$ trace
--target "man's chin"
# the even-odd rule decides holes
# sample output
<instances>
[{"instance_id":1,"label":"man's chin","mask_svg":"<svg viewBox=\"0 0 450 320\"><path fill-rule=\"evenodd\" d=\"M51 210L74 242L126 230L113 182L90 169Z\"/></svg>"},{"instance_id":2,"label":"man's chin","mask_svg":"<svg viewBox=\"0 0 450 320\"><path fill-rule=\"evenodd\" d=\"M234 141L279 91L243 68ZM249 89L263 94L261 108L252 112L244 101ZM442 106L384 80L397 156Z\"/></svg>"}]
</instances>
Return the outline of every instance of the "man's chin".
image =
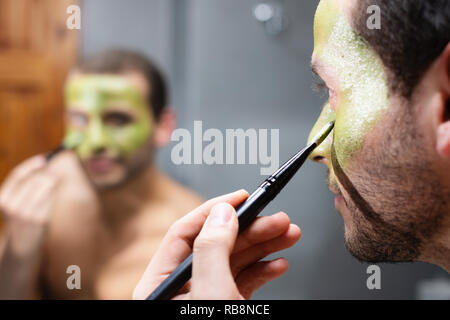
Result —
<instances>
[{"instance_id":1,"label":"man's chin","mask_svg":"<svg viewBox=\"0 0 450 320\"><path fill-rule=\"evenodd\" d=\"M92 173L88 173L88 175L92 183L97 190L104 190L113 189L123 185L126 179L126 176L124 172L116 172L119 170L114 170L114 172L104 173L100 174Z\"/></svg>"},{"instance_id":2,"label":"man's chin","mask_svg":"<svg viewBox=\"0 0 450 320\"><path fill-rule=\"evenodd\" d=\"M419 254L419 250L420 246L412 242L411 239L406 238L399 233L393 234L381 228L377 229L355 217L350 221L345 220L345 229L344 238L345 246L351 255L361 262L374 263L382 263L411 262L416 260Z\"/></svg>"},{"instance_id":3,"label":"man's chin","mask_svg":"<svg viewBox=\"0 0 450 320\"><path fill-rule=\"evenodd\" d=\"M373 249L371 245L369 245L371 239L367 232L365 232L360 224L358 219L353 218L352 213L348 206L346 201L342 195L338 195L335 199L335 206L339 213L342 217L344 221L344 240L345 246L351 255L358 260L362 262L380 262L372 256Z\"/></svg>"},{"instance_id":4,"label":"man's chin","mask_svg":"<svg viewBox=\"0 0 450 320\"><path fill-rule=\"evenodd\" d=\"M346 248L352 256L361 262L369 262L374 263L381 262L385 259L380 259L375 252L370 238L367 237L367 233L366 235L357 228L347 224L345 224L344 239L344 243Z\"/></svg>"},{"instance_id":5,"label":"man's chin","mask_svg":"<svg viewBox=\"0 0 450 320\"><path fill-rule=\"evenodd\" d=\"M377 244L370 239L367 235L363 235L356 230L349 231L346 225L345 230L344 243L346 248L352 256L362 263L372 263L393 262L397 262L389 258L385 253L380 252L383 246L377 248Z\"/></svg>"},{"instance_id":6,"label":"man's chin","mask_svg":"<svg viewBox=\"0 0 450 320\"><path fill-rule=\"evenodd\" d=\"M377 262L379 261L374 261L368 257L361 251L360 247L356 244L354 239L352 239L348 232L346 227L346 229L344 237L344 243L346 248L351 255L359 261L362 262Z\"/></svg>"}]
</instances>

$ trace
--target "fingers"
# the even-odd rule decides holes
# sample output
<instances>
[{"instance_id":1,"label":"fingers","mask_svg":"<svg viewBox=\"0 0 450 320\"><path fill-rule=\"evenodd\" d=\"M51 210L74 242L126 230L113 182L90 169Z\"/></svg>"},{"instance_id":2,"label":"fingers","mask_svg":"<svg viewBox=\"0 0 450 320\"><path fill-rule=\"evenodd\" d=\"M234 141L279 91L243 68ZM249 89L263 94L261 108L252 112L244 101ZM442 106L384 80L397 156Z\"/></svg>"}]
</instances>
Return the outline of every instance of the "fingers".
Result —
<instances>
[{"instance_id":1,"label":"fingers","mask_svg":"<svg viewBox=\"0 0 450 320\"><path fill-rule=\"evenodd\" d=\"M279 258L272 261L266 261L258 262L252 265L243 271L239 274L236 280L236 284L240 293L244 299L250 299L253 292L255 291L268 282L273 280L279 277L285 273L288 268L288 264L287 260L283 258Z\"/></svg>"},{"instance_id":2,"label":"fingers","mask_svg":"<svg viewBox=\"0 0 450 320\"><path fill-rule=\"evenodd\" d=\"M44 174L38 172L31 175L28 179L23 181L21 187L17 189L16 193L6 200L4 207L6 215L19 216L30 221L37 221L44 222L49 213L47 209L54 201L53 195L52 193L57 184L57 179L48 173Z\"/></svg>"},{"instance_id":3,"label":"fingers","mask_svg":"<svg viewBox=\"0 0 450 320\"><path fill-rule=\"evenodd\" d=\"M301 232L298 226L291 224L286 232L279 236L270 240L260 243L232 255L231 260L231 266L233 275L237 274L242 270L246 268L250 265L262 259L271 254L293 246L299 239L301 235Z\"/></svg>"},{"instance_id":4,"label":"fingers","mask_svg":"<svg viewBox=\"0 0 450 320\"><path fill-rule=\"evenodd\" d=\"M44 157L42 155L38 155L31 158L25 161L13 170L9 176L6 180L1 189L0 196L0 204L6 202L9 198L15 194L25 179L38 170L44 167L46 162Z\"/></svg>"},{"instance_id":5,"label":"fingers","mask_svg":"<svg viewBox=\"0 0 450 320\"><path fill-rule=\"evenodd\" d=\"M240 234L237 240L233 253L239 252L257 244L267 241L283 234L289 229L290 225L290 220L288 215L284 212L280 212L271 216L257 217L255 220L247 229Z\"/></svg>"},{"instance_id":6,"label":"fingers","mask_svg":"<svg viewBox=\"0 0 450 320\"><path fill-rule=\"evenodd\" d=\"M45 222L48 216L51 206L53 203L52 192L56 185L57 179L50 173L45 170L46 162L44 157L40 155L31 158L25 161L14 169L3 186L0 192L0 207L3 213L8 217L17 217L24 218L28 221L41 222Z\"/></svg>"},{"instance_id":7,"label":"fingers","mask_svg":"<svg viewBox=\"0 0 450 320\"><path fill-rule=\"evenodd\" d=\"M212 207L216 204L222 202L226 202L235 207L248 197L248 193L244 190L240 190L235 192L209 200L180 219L172 226L166 236L165 236L159 249L155 255L155 257L162 259L163 263L162 264L170 268L165 268L165 272L170 272L179 264L191 253L193 243L200 231ZM159 264L155 266L159 269Z\"/></svg>"},{"instance_id":8,"label":"fingers","mask_svg":"<svg viewBox=\"0 0 450 320\"><path fill-rule=\"evenodd\" d=\"M172 225L168 232L162 241L160 246L154 255L143 276L135 289L133 296L136 299L144 299L191 253L194 240L200 232L205 221L210 212L211 208L216 204L222 202L228 203L234 207L238 205L248 197L248 193L244 190L240 190L235 192L211 199L192 211Z\"/></svg>"},{"instance_id":9,"label":"fingers","mask_svg":"<svg viewBox=\"0 0 450 320\"><path fill-rule=\"evenodd\" d=\"M272 216L259 218L236 240L238 229L238 223L234 208L245 200L248 196L247 191L241 190L236 192L209 200L176 222L169 230L147 268L136 288L133 295L133 299L144 299L188 256L194 246L194 253L192 277L189 285L186 290L178 292L178 298L183 297L187 294L191 298L227 299L239 297L239 292L234 277L236 273L246 295L250 296L252 292L267 282L276 278L287 270L287 262L283 259L270 262L258 262L259 260L272 253L292 246L300 237L300 229L296 226L291 224L288 216L284 213L279 213ZM222 216L228 217L227 208L232 212L230 220L214 218ZM232 259L230 267L230 255L233 251Z\"/></svg>"},{"instance_id":10,"label":"fingers","mask_svg":"<svg viewBox=\"0 0 450 320\"><path fill-rule=\"evenodd\" d=\"M35 179L34 187L36 186L33 193L28 198L25 198L26 203L24 203L24 213L35 221L43 223L49 220L50 213L55 201L53 194L56 188L58 183L58 179L52 176L48 176L41 175Z\"/></svg>"},{"instance_id":11,"label":"fingers","mask_svg":"<svg viewBox=\"0 0 450 320\"><path fill-rule=\"evenodd\" d=\"M195 209L179 220L172 226L168 236L171 236L182 239L192 247L193 242L203 226L203 225L213 206L219 203L224 202L229 203L231 206L236 207L248 197L248 193L244 190L238 190L238 191L218 197L211 199L207 201L197 208Z\"/></svg>"},{"instance_id":12,"label":"fingers","mask_svg":"<svg viewBox=\"0 0 450 320\"><path fill-rule=\"evenodd\" d=\"M233 249L238 233L238 221L235 210L229 203L219 203L213 207L209 216L199 235L194 242L193 257L192 282L191 297L194 299L228 299L237 298L238 293L230 267L230 255Z\"/></svg>"}]
</instances>

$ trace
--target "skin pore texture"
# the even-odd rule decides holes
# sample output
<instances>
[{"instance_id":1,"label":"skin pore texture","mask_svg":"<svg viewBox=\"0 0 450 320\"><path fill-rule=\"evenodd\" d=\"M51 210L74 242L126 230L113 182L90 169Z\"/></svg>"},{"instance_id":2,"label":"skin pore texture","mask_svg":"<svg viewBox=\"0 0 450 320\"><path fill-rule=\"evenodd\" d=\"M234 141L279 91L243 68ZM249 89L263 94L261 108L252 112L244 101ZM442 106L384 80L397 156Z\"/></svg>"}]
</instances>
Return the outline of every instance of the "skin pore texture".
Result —
<instances>
[{"instance_id":1,"label":"skin pore texture","mask_svg":"<svg viewBox=\"0 0 450 320\"><path fill-rule=\"evenodd\" d=\"M67 84L66 101L69 110L81 110L88 114L90 118L87 126L84 130L84 138L81 144L76 147L76 151L80 158L84 159L92 155L96 148L98 141L110 152L115 156L126 157L135 151L147 141L152 127L151 115L145 102L145 99L137 89L122 77L110 75L85 75L74 78ZM110 107L131 109L136 115L136 121L126 126L107 126L102 119L102 115L105 110ZM73 126L68 128L67 136L73 135L73 131L79 130Z\"/></svg>"},{"instance_id":2,"label":"skin pore texture","mask_svg":"<svg viewBox=\"0 0 450 320\"><path fill-rule=\"evenodd\" d=\"M352 2L332 0L322 0L317 8L314 24L314 50L312 58L313 69L325 82L329 91L329 98L310 134L309 142L328 121L336 120L332 134L311 154L310 158L325 163L329 169L328 184L331 191L337 195L335 203L344 220L345 226L345 243L350 252L359 260L371 262L430 261L429 257L425 259L436 236L446 233L442 222L449 208L449 193L442 186L442 175L435 164L435 154L423 125L419 121L420 103L417 107L413 100L407 100L389 91L385 67L378 56L353 29L350 23L352 16L344 7ZM441 248L434 251L435 256L448 254Z\"/></svg>"}]
</instances>

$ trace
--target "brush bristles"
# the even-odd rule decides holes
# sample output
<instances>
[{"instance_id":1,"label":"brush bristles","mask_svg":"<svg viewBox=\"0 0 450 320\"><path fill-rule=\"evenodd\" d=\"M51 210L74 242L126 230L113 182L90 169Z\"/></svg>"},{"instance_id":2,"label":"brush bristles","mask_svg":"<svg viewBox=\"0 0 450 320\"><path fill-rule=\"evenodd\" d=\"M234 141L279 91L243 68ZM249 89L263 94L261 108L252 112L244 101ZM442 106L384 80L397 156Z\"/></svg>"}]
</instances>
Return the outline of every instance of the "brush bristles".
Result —
<instances>
[{"instance_id":1,"label":"brush bristles","mask_svg":"<svg viewBox=\"0 0 450 320\"><path fill-rule=\"evenodd\" d=\"M316 145L317 146L321 144L326 138L330 133L334 127L334 121L332 121L330 122L322 128L322 130L317 134L315 139L313 141Z\"/></svg>"}]
</instances>

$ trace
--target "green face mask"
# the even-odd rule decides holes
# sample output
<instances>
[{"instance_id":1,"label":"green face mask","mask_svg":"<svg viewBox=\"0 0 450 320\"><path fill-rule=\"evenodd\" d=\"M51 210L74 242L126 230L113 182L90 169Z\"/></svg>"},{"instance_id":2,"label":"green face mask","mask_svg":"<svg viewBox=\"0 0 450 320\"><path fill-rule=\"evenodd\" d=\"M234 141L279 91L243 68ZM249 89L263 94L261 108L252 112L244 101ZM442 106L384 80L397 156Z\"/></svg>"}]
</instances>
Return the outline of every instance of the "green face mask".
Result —
<instances>
[{"instance_id":1,"label":"green face mask","mask_svg":"<svg viewBox=\"0 0 450 320\"><path fill-rule=\"evenodd\" d=\"M69 118L66 135L66 140L80 133L83 138L80 144L75 149L80 158L84 160L92 156L101 148L110 157L125 158L132 154L147 142L152 130L152 116L142 93L126 78L122 76L104 75L82 75L72 78L67 85L65 93L65 101Z\"/></svg>"},{"instance_id":2,"label":"green face mask","mask_svg":"<svg viewBox=\"0 0 450 320\"><path fill-rule=\"evenodd\" d=\"M387 81L382 63L375 53L353 30L340 10L335 0L322 0L317 9L314 24L314 36L315 42L314 57L330 71L337 83L336 93L337 97L337 104L331 109L329 104L326 105L319 119L311 132L310 139L322 128L323 124L333 117L336 118L334 133L334 144L337 158L343 166L347 166L351 159L353 154L360 149L367 134L375 125L388 107L388 88ZM331 140L324 142L321 148L327 148L326 154L330 154Z\"/></svg>"}]
</instances>

